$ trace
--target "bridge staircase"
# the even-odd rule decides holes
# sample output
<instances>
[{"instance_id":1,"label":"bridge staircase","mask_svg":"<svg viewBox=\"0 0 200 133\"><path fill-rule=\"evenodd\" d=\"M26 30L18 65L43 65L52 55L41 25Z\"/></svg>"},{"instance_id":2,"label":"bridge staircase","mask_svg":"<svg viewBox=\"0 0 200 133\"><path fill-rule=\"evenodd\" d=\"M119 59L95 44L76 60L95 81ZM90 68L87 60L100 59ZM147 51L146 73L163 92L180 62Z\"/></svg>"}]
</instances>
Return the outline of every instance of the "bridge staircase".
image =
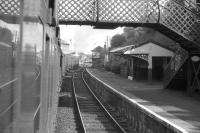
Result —
<instances>
[{"instance_id":1,"label":"bridge staircase","mask_svg":"<svg viewBox=\"0 0 200 133\"><path fill-rule=\"evenodd\" d=\"M164 80L164 88L174 89L179 90L186 90L187 88L187 61L189 58L189 56L188 51L187 51L180 47L177 47L175 54L172 58L167 66L166 66L164 74L165 75Z\"/></svg>"}]
</instances>

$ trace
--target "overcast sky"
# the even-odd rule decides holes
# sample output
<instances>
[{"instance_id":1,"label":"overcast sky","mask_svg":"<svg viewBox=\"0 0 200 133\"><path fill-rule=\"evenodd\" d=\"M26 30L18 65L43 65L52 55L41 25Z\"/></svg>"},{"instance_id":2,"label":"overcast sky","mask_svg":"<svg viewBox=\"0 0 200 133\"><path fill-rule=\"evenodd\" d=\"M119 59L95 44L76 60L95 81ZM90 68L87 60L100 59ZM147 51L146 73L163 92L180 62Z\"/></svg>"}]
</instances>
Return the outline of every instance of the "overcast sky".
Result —
<instances>
[{"instance_id":1,"label":"overcast sky","mask_svg":"<svg viewBox=\"0 0 200 133\"><path fill-rule=\"evenodd\" d=\"M109 38L110 39L113 35L117 34L121 34L123 32L123 28L119 28L112 30L110 30L94 29L90 26L71 26L61 25L60 27L61 39L65 40L66 41L71 44L70 48L72 49L70 50L74 50L78 52L83 52L89 54L91 53L91 50L98 46L104 46L106 39L107 35Z\"/></svg>"}]
</instances>

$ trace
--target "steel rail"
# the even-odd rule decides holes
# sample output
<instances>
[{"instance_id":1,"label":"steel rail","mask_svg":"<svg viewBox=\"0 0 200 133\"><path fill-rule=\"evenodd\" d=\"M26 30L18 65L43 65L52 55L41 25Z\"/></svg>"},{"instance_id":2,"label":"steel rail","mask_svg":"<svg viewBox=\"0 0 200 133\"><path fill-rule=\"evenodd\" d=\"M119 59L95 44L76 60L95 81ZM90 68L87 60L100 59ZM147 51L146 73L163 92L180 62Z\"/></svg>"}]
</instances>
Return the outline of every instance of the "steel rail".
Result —
<instances>
[{"instance_id":1,"label":"steel rail","mask_svg":"<svg viewBox=\"0 0 200 133\"><path fill-rule=\"evenodd\" d=\"M74 97L75 101L75 105L78 115L79 118L78 118L81 124L80 124L82 128L83 132L82 130L82 133L87 133L86 130L82 117L80 110L78 101L75 89L74 78L74 74L73 72L72 81L72 86L73 90L72 93Z\"/></svg>"},{"instance_id":2,"label":"steel rail","mask_svg":"<svg viewBox=\"0 0 200 133\"><path fill-rule=\"evenodd\" d=\"M113 117L109 112L104 106L101 102L96 96L89 86L86 82L83 76L83 74L85 70L85 68L82 72L81 77L82 75L82 79L84 82L89 91L92 95L95 100L96 100L99 105L104 111L109 119L111 119L115 125L120 131L120 132L125 133L127 132L120 126L120 125Z\"/></svg>"}]
</instances>

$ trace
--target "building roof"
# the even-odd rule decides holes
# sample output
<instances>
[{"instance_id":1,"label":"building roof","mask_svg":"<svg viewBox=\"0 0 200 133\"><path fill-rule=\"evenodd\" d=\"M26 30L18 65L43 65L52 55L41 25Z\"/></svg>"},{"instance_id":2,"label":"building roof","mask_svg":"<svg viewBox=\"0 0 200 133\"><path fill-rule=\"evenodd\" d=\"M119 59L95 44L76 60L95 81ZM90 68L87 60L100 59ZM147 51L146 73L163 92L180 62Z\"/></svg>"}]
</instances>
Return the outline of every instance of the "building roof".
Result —
<instances>
[{"instance_id":1,"label":"building roof","mask_svg":"<svg viewBox=\"0 0 200 133\"><path fill-rule=\"evenodd\" d=\"M126 46L123 46L110 50L110 53L120 54L124 54L126 52L136 48L140 47L149 43L152 43L168 50L174 52L174 49L167 47L164 45L160 44L160 43L153 40L150 40L140 43L135 44Z\"/></svg>"},{"instance_id":2,"label":"building roof","mask_svg":"<svg viewBox=\"0 0 200 133\"><path fill-rule=\"evenodd\" d=\"M124 46L118 47L114 49L110 50L110 53L123 53L127 51L128 50L132 49L135 45L127 45L129 46Z\"/></svg>"},{"instance_id":3,"label":"building roof","mask_svg":"<svg viewBox=\"0 0 200 133\"><path fill-rule=\"evenodd\" d=\"M147 55L157 57L169 57L174 55L174 53L172 51L161 46L151 42L147 43L145 45L141 45L138 47L134 48L130 50L128 50L125 52L123 53L126 55Z\"/></svg>"}]
</instances>

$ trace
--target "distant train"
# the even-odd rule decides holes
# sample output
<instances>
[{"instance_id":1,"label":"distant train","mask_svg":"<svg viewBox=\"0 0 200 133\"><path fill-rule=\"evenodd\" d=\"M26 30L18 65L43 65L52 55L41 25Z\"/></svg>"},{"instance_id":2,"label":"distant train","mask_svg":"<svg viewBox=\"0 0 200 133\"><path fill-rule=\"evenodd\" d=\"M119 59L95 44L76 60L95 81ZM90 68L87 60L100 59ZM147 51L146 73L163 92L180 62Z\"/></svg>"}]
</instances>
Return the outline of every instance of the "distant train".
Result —
<instances>
[{"instance_id":1,"label":"distant train","mask_svg":"<svg viewBox=\"0 0 200 133\"><path fill-rule=\"evenodd\" d=\"M63 72L68 69L74 69L78 68L79 64L79 58L80 57L69 54L62 54L62 70Z\"/></svg>"}]
</instances>

